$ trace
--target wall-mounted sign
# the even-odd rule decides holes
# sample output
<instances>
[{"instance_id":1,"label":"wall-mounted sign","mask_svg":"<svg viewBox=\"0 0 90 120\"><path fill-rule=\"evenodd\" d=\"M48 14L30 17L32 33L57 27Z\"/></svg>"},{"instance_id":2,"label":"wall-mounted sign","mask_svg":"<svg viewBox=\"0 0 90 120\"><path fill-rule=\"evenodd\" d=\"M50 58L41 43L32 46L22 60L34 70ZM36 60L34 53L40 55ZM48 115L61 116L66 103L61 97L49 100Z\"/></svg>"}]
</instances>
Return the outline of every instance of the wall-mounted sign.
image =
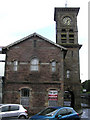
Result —
<instances>
[{"instance_id":1,"label":"wall-mounted sign","mask_svg":"<svg viewBox=\"0 0 90 120\"><path fill-rule=\"evenodd\" d=\"M48 94L48 100L58 100L58 91L54 90L50 90Z\"/></svg>"}]
</instances>

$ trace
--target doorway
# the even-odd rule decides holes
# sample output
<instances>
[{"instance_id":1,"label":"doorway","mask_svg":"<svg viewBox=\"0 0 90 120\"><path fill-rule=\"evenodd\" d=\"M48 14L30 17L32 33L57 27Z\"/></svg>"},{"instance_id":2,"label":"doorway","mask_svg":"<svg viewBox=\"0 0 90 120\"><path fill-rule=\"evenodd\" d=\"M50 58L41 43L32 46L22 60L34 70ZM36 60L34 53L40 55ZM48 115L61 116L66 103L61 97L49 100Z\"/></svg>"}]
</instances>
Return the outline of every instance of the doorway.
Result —
<instances>
[{"instance_id":1,"label":"doorway","mask_svg":"<svg viewBox=\"0 0 90 120\"><path fill-rule=\"evenodd\" d=\"M70 90L64 92L64 106L69 106L74 108L75 103L75 99L73 91L68 91Z\"/></svg>"}]
</instances>

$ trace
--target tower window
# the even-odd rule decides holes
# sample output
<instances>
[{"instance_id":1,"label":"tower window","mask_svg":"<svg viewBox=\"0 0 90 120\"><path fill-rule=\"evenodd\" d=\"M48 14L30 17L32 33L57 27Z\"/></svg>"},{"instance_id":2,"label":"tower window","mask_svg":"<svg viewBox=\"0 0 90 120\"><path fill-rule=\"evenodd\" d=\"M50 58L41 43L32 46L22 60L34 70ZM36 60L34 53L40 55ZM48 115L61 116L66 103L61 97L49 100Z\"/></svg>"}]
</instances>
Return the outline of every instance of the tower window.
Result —
<instances>
[{"instance_id":1,"label":"tower window","mask_svg":"<svg viewBox=\"0 0 90 120\"><path fill-rule=\"evenodd\" d=\"M73 33L69 33L69 43L74 43L74 34Z\"/></svg>"},{"instance_id":2,"label":"tower window","mask_svg":"<svg viewBox=\"0 0 90 120\"><path fill-rule=\"evenodd\" d=\"M69 43L74 43L74 39L69 39Z\"/></svg>"},{"instance_id":3,"label":"tower window","mask_svg":"<svg viewBox=\"0 0 90 120\"><path fill-rule=\"evenodd\" d=\"M61 34L61 38L66 38L66 34Z\"/></svg>"},{"instance_id":4,"label":"tower window","mask_svg":"<svg viewBox=\"0 0 90 120\"><path fill-rule=\"evenodd\" d=\"M69 32L73 32L73 29L70 29Z\"/></svg>"},{"instance_id":5,"label":"tower window","mask_svg":"<svg viewBox=\"0 0 90 120\"><path fill-rule=\"evenodd\" d=\"M36 58L35 58L31 60L30 69L32 71L38 71L39 69L39 60Z\"/></svg>"},{"instance_id":6,"label":"tower window","mask_svg":"<svg viewBox=\"0 0 90 120\"><path fill-rule=\"evenodd\" d=\"M61 32L61 41L62 43L66 43L67 37L66 29L62 29Z\"/></svg>"},{"instance_id":7,"label":"tower window","mask_svg":"<svg viewBox=\"0 0 90 120\"><path fill-rule=\"evenodd\" d=\"M62 43L66 43L67 37L66 33L61 33L61 41Z\"/></svg>"},{"instance_id":8,"label":"tower window","mask_svg":"<svg viewBox=\"0 0 90 120\"><path fill-rule=\"evenodd\" d=\"M70 33L69 38L74 38L74 36L75 35L71 34Z\"/></svg>"},{"instance_id":9,"label":"tower window","mask_svg":"<svg viewBox=\"0 0 90 120\"><path fill-rule=\"evenodd\" d=\"M74 43L74 36L73 29L70 29L69 32L69 43Z\"/></svg>"},{"instance_id":10,"label":"tower window","mask_svg":"<svg viewBox=\"0 0 90 120\"><path fill-rule=\"evenodd\" d=\"M66 29L62 29L62 32L66 32Z\"/></svg>"}]
</instances>

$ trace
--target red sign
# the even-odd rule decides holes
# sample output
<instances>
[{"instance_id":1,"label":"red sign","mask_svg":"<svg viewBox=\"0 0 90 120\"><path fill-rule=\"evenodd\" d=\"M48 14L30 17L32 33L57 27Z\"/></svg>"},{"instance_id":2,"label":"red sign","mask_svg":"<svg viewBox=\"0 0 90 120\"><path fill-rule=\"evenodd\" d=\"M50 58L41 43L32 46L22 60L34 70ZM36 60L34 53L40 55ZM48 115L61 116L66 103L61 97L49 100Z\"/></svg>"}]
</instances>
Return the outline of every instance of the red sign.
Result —
<instances>
[{"instance_id":1,"label":"red sign","mask_svg":"<svg viewBox=\"0 0 90 120\"><path fill-rule=\"evenodd\" d=\"M51 90L50 92L49 90L48 96L48 100L58 100L58 92L55 90Z\"/></svg>"}]
</instances>

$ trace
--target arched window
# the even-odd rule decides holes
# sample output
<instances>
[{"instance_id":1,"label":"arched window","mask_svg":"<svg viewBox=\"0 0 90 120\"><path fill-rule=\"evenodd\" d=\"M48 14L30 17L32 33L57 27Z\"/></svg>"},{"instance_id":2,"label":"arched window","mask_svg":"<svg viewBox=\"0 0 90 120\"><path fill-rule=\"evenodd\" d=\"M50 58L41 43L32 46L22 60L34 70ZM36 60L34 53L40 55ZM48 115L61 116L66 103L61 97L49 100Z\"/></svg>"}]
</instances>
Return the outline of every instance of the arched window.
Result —
<instances>
[{"instance_id":1,"label":"arched window","mask_svg":"<svg viewBox=\"0 0 90 120\"><path fill-rule=\"evenodd\" d=\"M51 64L51 70L52 72L56 72L56 61L52 61Z\"/></svg>"},{"instance_id":2,"label":"arched window","mask_svg":"<svg viewBox=\"0 0 90 120\"><path fill-rule=\"evenodd\" d=\"M30 70L33 71L38 71L39 69L39 60L37 58L33 58L31 61L30 66Z\"/></svg>"}]
</instances>

